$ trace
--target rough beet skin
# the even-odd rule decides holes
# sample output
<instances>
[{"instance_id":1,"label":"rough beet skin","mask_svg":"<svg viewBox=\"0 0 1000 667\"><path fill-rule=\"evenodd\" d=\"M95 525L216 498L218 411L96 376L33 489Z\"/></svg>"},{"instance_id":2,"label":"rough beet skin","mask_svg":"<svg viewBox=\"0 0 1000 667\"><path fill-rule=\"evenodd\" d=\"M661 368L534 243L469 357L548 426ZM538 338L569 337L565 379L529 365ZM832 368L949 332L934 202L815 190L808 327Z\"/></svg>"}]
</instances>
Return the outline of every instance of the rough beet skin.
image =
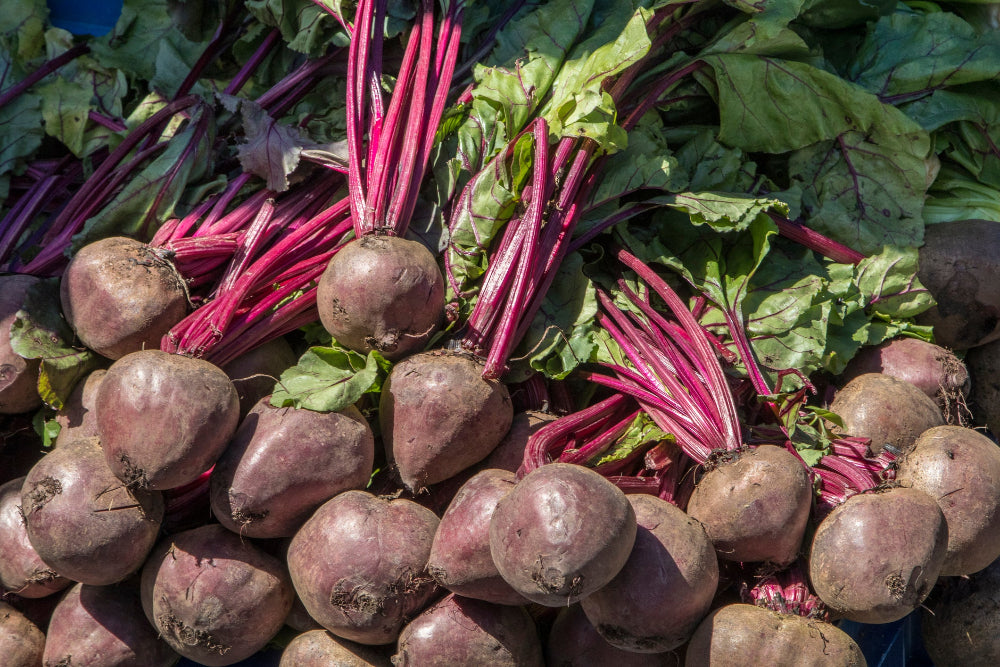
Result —
<instances>
[{"instance_id":1,"label":"rough beet skin","mask_svg":"<svg viewBox=\"0 0 1000 667\"><path fill-rule=\"evenodd\" d=\"M40 361L37 359L27 360L14 353L10 344L10 330L28 289L41 279L25 275L0 276L0 414L15 414L30 411L40 406L42 401L37 389Z\"/></svg>"},{"instance_id":2,"label":"rough beet skin","mask_svg":"<svg viewBox=\"0 0 1000 667\"><path fill-rule=\"evenodd\" d=\"M946 520L936 500L921 490L895 486L889 489L853 495L833 510L817 527L810 554L810 580L817 595L834 614L863 623L888 623L901 619L922 603L936 583L946 555L948 536Z\"/></svg>"},{"instance_id":3,"label":"rough beet skin","mask_svg":"<svg viewBox=\"0 0 1000 667\"><path fill-rule=\"evenodd\" d=\"M391 236L366 236L346 245L333 256L320 279L317 291L317 305L322 324L336 340L350 349L363 353L375 349L391 360L397 360L422 349L439 327L444 315L444 279L433 255L421 243Z\"/></svg>"},{"instance_id":4,"label":"rough beet skin","mask_svg":"<svg viewBox=\"0 0 1000 667\"><path fill-rule=\"evenodd\" d=\"M769 562L782 566L789 564L797 557L811 509L812 485L804 465L799 459L782 447L763 445L753 449L739 452L733 460L724 460L708 470L698 483L688 502L687 512L703 524L721 559L739 562Z\"/></svg>"},{"instance_id":5,"label":"rough beet skin","mask_svg":"<svg viewBox=\"0 0 1000 667\"><path fill-rule=\"evenodd\" d=\"M209 362L155 350L146 350L129 354L112 364L101 383L96 399L97 425L107 464L119 479L132 487L165 490L192 482L213 465L222 453L236 429L239 417L239 400L233 384L223 371Z\"/></svg>"},{"instance_id":6,"label":"rough beet skin","mask_svg":"<svg viewBox=\"0 0 1000 667\"><path fill-rule=\"evenodd\" d=\"M310 615L328 630L341 637L365 644L377 645L395 641L404 624L424 607L435 593L436 587L425 569L439 519L429 510L407 499L386 500L363 491L352 490L341 493L321 506L293 537L288 549L287 562L296 591Z\"/></svg>"},{"instance_id":7,"label":"rough beet skin","mask_svg":"<svg viewBox=\"0 0 1000 667\"><path fill-rule=\"evenodd\" d=\"M483 459L495 449L510 427L513 417L513 409L507 389L502 382L482 378L482 364L466 354L436 351L411 356L395 364L380 396L380 426L388 458L395 463L403 483L413 491L447 479Z\"/></svg>"},{"instance_id":8,"label":"rough beet skin","mask_svg":"<svg viewBox=\"0 0 1000 667\"><path fill-rule=\"evenodd\" d=\"M144 613L166 643L181 655L201 664L211 666L228 665L241 661L263 648L280 630L292 606L293 590L284 563L219 525L213 524L175 534L157 545L142 571L141 596Z\"/></svg>"},{"instance_id":9,"label":"rough beet skin","mask_svg":"<svg viewBox=\"0 0 1000 667\"><path fill-rule=\"evenodd\" d=\"M176 270L158 249L129 238L111 237L84 246L74 256L66 268L60 284L61 303L66 319L85 346L110 359L118 359L129 353L145 349L159 349L161 338L187 313L188 299L184 284Z\"/></svg>"},{"instance_id":10,"label":"rough beet skin","mask_svg":"<svg viewBox=\"0 0 1000 667\"><path fill-rule=\"evenodd\" d=\"M365 488L371 475L375 450L374 435L361 413L353 405L340 412L324 413L290 407L278 408L270 405L266 396L254 408L241 424L234 438L216 464L211 477L211 501L213 513L224 526L244 536L262 538L291 537L317 507L342 491Z\"/></svg>"},{"instance_id":11,"label":"rough beet skin","mask_svg":"<svg viewBox=\"0 0 1000 667\"><path fill-rule=\"evenodd\" d=\"M584 598L612 580L624 566L633 547L637 527L635 513L623 492L593 470L573 464L552 463L533 470L499 501L490 522L490 545L492 557L502 577L519 593L533 602L548 606L564 606Z\"/></svg>"}]
</instances>

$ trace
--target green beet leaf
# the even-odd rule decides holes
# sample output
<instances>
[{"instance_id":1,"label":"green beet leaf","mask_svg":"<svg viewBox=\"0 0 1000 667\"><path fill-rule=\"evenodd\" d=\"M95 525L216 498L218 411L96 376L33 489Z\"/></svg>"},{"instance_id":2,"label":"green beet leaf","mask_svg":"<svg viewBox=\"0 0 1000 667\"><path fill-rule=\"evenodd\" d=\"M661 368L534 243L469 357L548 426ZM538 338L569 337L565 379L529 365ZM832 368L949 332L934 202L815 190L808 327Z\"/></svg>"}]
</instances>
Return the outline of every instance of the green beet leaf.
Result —
<instances>
[{"instance_id":1,"label":"green beet leaf","mask_svg":"<svg viewBox=\"0 0 1000 667\"><path fill-rule=\"evenodd\" d=\"M320 412L333 412L342 410L355 403L366 393L380 391L382 383L388 374L391 364L374 350L366 356L338 346L320 347L310 347L296 365L286 370L281 376L272 394L271 404L276 407L289 407L302 408Z\"/></svg>"}]
</instances>

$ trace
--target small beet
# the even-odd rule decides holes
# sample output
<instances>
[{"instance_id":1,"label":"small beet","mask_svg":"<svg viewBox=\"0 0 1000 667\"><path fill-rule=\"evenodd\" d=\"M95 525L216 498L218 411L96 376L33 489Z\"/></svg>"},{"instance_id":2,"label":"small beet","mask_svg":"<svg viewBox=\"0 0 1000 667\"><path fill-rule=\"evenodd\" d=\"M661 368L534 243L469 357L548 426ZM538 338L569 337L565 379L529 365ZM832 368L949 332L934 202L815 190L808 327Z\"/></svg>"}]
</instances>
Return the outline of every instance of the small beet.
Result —
<instances>
[{"instance_id":1,"label":"small beet","mask_svg":"<svg viewBox=\"0 0 1000 667\"><path fill-rule=\"evenodd\" d=\"M941 571L941 575L968 575L983 569L1000 556L1000 447L981 433L961 426L945 425L926 430L916 441L913 448L897 462L896 483L921 490L936 499L944 514L948 527L948 543L947 554Z\"/></svg>"},{"instance_id":2,"label":"small beet","mask_svg":"<svg viewBox=\"0 0 1000 667\"><path fill-rule=\"evenodd\" d=\"M15 414L29 411L41 406L42 400L37 389L40 363L38 359L27 360L14 353L10 343L10 330L28 289L41 280L36 277L25 275L0 276L0 414Z\"/></svg>"},{"instance_id":3,"label":"small beet","mask_svg":"<svg viewBox=\"0 0 1000 667\"><path fill-rule=\"evenodd\" d=\"M428 571L441 586L460 595L499 604L523 605L529 602L501 577L490 552L490 519L500 499L512 490L517 482L513 472L496 469L485 469L469 479L459 490L446 509L435 534L428 563Z\"/></svg>"},{"instance_id":4,"label":"small beet","mask_svg":"<svg viewBox=\"0 0 1000 667\"><path fill-rule=\"evenodd\" d=\"M624 493L599 474L588 468L574 464L552 463L533 470L499 501L490 522L490 546L493 559L502 577L519 593L533 602L548 606L564 606L584 598L612 580L625 564L633 547L637 527L635 513Z\"/></svg>"},{"instance_id":5,"label":"small beet","mask_svg":"<svg viewBox=\"0 0 1000 667\"><path fill-rule=\"evenodd\" d=\"M936 500L921 490L895 486L891 489L853 495L833 510L816 529L810 555L810 579L817 595L834 614L863 623L888 623L901 619L916 608L927 596L936 583L946 555L948 540L947 522Z\"/></svg>"},{"instance_id":6,"label":"small beet","mask_svg":"<svg viewBox=\"0 0 1000 667\"><path fill-rule=\"evenodd\" d=\"M105 357L116 360L132 352L159 349L161 338L186 315L188 300L184 284L176 270L157 249L135 240L122 237L111 237L86 245L78 251L65 269L60 286L62 308L67 320L84 345Z\"/></svg>"},{"instance_id":7,"label":"small beet","mask_svg":"<svg viewBox=\"0 0 1000 667\"><path fill-rule=\"evenodd\" d=\"M40 460L26 476L21 493L21 505L29 540L42 561L61 576L83 583L105 585L124 580L140 567L154 544L164 515L164 505L161 493L128 488L108 470L98 439L93 438L74 442L55 449Z\"/></svg>"},{"instance_id":8,"label":"small beet","mask_svg":"<svg viewBox=\"0 0 1000 667\"><path fill-rule=\"evenodd\" d=\"M145 619L138 591L129 585L95 586L77 584L64 595L54 610L48 627L43 661L48 666L100 665L104 667L171 667L179 657L157 634L157 630Z\"/></svg>"},{"instance_id":9,"label":"small beet","mask_svg":"<svg viewBox=\"0 0 1000 667\"><path fill-rule=\"evenodd\" d=\"M381 393L380 406L381 432L389 459L394 461L404 485L412 491L445 480L480 461L493 451L509 429L513 418L513 408L504 383L482 378L482 364L466 354L435 351L410 356L394 366Z\"/></svg>"},{"instance_id":10,"label":"small beet","mask_svg":"<svg viewBox=\"0 0 1000 667\"><path fill-rule=\"evenodd\" d=\"M788 565L797 557L811 510L812 485L804 465L792 454L782 447L764 445L741 453L734 460L721 462L706 473L698 483L688 502L687 512L704 525L721 559L740 562L770 562L780 566Z\"/></svg>"},{"instance_id":11,"label":"small beet","mask_svg":"<svg viewBox=\"0 0 1000 667\"><path fill-rule=\"evenodd\" d=\"M908 450L919 435L927 429L944 424L942 412L935 402L913 384L879 373L867 373L858 376L846 383L836 394L829 408L843 420L843 433L847 435L870 438L872 451L878 454L886 443L901 452Z\"/></svg>"},{"instance_id":12,"label":"small beet","mask_svg":"<svg viewBox=\"0 0 1000 667\"><path fill-rule=\"evenodd\" d=\"M428 603L436 589L426 567L438 519L430 510L408 500L385 500L363 491L352 490L341 493L318 508L292 539L288 548L287 561L295 589L311 617L336 635L364 644L378 645L395 641L404 624Z\"/></svg>"},{"instance_id":13,"label":"small beet","mask_svg":"<svg viewBox=\"0 0 1000 667\"><path fill-rule=\"evenodd\" d=\"M69 586L72 582L64 577L60 576L43 562L29 541L21 509L21 492L24 476L7 482L0 486L0 586L24 598L35 598L44 597L62 590Z\"/></svg>"},{"instance_id":14,"label":"small beet","mask_svg":"<svg viewBox=\"0 0 1000 667\"><path fill-rule=\"evenodd\" d=\"M709 609L718 587L719 569L715 549L702 524L670 503L651 495L628 495L635 512L638 525L634 547L626 564L613 580L580 602L588 619L605 640L620 649L643 653L657 653L677 649L687 641Z\"/></svg>"},{"instance_id":15,"label":"small beet","mask_svg":"<svg viewBox=\"0 0 1000 667\"><path fill-rule=\"evenodd\" d=\"M350 349L363 353L375 349L391 360L397 360L423 349L440 325L444 314L444 278L431 252L420 243L392 236L365 236L346 245L333 256L320 279L317 291L317 305L322 324L336 340Z\"/></svg>"},{"instance_id":16,"label":"small beet","mask_svg":"<svg viewBox=\"0 0 1000 667\"><path fill-rule=\"evenodd\" d=\"M338 637L326 630L319 629L306 631L292 639L285 648L278 667L391 667L392 662L384 647L373 647L355 643Z\"/></svg>"},{"instance_id":17,"label":"small beet","mask_svg":"<svg viewBox=\"0 0 1000 667\"><path fill-rule=\"evenodd\" d=\"M229 665L241 661L263 648L280 630L292 606L293 590L284 563L219 525L213 524L175 534L162 542L154 549L142 571L141 595L144 612L166 643L183 656L207 666Z\"/></svg>"},{"instance_id":18,"label":"small beet","mask_svg":"<svg viewBox=\"0 0 1000 667\"><path fill-rule=\"evenodd\" d=\"M451 594L419 615L402 630L397 642L397 651L391 660L396 667L449 667L455 665L488 665L500 667L540 667L544 665L542 649L534 622L524 607L499 605Z\"/></svg>"},{"instance_id":19,"label":"small beet","mask_svg":"<svg viewBox=\"0 0 1000 667\"><path fill-rule=\"evenodd\" d=\"M96 399L98 429L107 464L119 479L134 487L164 490L192 482L216 462L236 429L239 417L239 400L233 384L222 370L207 361L153 350L130 353L112 364L102 381Z\"/></svg>"},{"instance_id":20,"label":"small beet","mask_svg":"<svg viewBox=\"0 0 1000 667\"><path fill-rule=\"evenodd\" d=\"M211 477L211 496L213 513L225 527L246 536L262 538L291 537L317 507L342 491L364 488L371 477L374 457L374 435L360 412L353 405L340 412L324 413L290 407L278 408L271 405L266 397L259 402L242 423L232 441L218 461Z\"/></svg>"}]
</instances>

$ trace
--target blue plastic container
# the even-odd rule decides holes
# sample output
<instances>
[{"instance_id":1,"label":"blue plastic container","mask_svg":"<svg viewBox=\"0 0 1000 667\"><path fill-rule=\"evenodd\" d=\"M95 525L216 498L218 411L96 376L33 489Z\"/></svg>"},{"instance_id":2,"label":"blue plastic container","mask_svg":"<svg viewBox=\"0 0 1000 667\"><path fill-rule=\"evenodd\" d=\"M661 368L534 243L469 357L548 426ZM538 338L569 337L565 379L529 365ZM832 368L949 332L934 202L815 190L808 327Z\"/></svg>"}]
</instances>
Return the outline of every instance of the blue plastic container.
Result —
<instances>
[{"instance_id":1,"label":"blue plastic container","mask_svg":"<svg viewBox=\"0 0 1000 667\"><path fill-rule=\"evenodd\" d=\"M80 35L87 34L98 36L106 34L114 27L121 13L123 5L123 0L46 0L50 11L50 21L52 25Z\"/></svg>"},{"instance_id":2,"label":"blue plastic container","mask_svg":"<svg viewBox=\"0 0 1000 667\"><path fill-rule=\"evenodd\" d=\"M858 643L869 667L934 667L932 662L923 646L920 625L920 612L914 612L897 622L886 624L871 625L848 621L842 621L837 625Z\"/></svg>"}]
</instances>

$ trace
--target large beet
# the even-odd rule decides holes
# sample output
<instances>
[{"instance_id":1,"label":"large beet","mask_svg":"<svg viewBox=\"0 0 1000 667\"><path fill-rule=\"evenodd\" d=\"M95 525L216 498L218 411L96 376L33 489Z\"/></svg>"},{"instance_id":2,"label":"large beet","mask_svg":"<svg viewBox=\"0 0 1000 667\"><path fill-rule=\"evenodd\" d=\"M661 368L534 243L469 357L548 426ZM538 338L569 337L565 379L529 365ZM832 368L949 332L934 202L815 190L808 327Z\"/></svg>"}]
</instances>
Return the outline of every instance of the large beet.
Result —
<instances>
[{"instance_id":1,"label":"large beet","mask_svg":"<svg viewBox=\"0 0 1000 667\"><path fill-rule=\"evenodd\" d=\"M965 358L971 381L970 404L973 415L973 423L985 426L995 434L1000 432L1000 340L969 350Z\"/></svg>"},{"instance_id":2,"label":"large beet","mask_svg":"<svg viewBox=\"0 0 1000 667\"><path fill-rule=\"evenodd\" d=\"M138 591L129 585L97 586L77 584L64 595L54 610L47 630L44 657L46 666L99 665L103 667L169 667L177 661L178 655L158 636L157 632L144 616Z\"/></svg>"},{"instance_id":3,"label":"large beet","mask_svg":"<svg viewBox=\"0 0 1000 667\"><path fill-rule=\"evenodd\" d=\"M340 412L324 413L304 409L272 407L265 396L254 408L240 426L233 440L218 461L211 477L211 499L213 513L224 526L245 536L263 538L290 537L317 507L342 491L364 488L371 477L374 457L374 435L361 413L353 405Z\"/></svg>"},{"instance_id":4,"label":"large beet","mask_svg":"<svg viewBox=\"0 0 1000 667\"><path fill-rule=\"evenodd\" d=\"M334 634L360 643L377 645L395 641L404 624L418 613L434 594L435 586L425 569L438 519L431 511L408 500L384 500L366 492L353 490L342 493L322 505L292 538L287 555L288 566L297 593L311 616Z\"/></svg>"},{"instance_id":5,"label":"large beet","mask_svg":"<svg viewBox=\"0 0 1000 667\"><path fill-rule=\"evenodd\" d=\"M21 511L21 492L24 476L5 483L0 487L0 587L25 598L33 598L44 597L64 589L71 584L70 580L60 576L42 561L29 541Z\"/></svg>"},{"instance_id":6,"label":"large beet","mask_svg":"<svg viewBox=\"0 0 1000 667\"><path fill-rule=\"evenodd\" d=\"M346 245L333 256L320 279L317 291L317 305L321 321L329 333L340 343L363 354L375 348L390 360L397 360L422 349L439 327L444 315L444 279L433 255L420 243L392 236L366 236Z\"/></svg>"},{"instance_id":7,"label":"large beet","mask_svg":"<svg viewBox=\"0 0 1000 667\"><path fill-rule=\"evenodd\" d=\"M523 607L498 605L479 600L465 598L451 594L419 615L402 630L397 642L397 651L392 660L395 667L448 667L460 665L487 665L499 667L540 667L544 664L541 645L533 619Z\"/></svg>"},{"instance_id":8,"label":"large beet","mask_svg":"<svg viewBox=\"0 0 1000 667\"><path fill-rule=\"evenodd\" d=\"M920 248L918 278L936 300L936 305L916 317L919 323L933 326L937 343L950 349L963 350L1000 339L1000 235L1000 222L981 220L962 220L927 225L924 235L924 245Z\"/></svg>"},{"instance_id":9,"label":"large beet","mask_svg":"<svg viewBox=\"0 0 1000 667\"><path fill-rule=\"evenodd\" d=\"M946 555L948 536L947 522L935 499L916 489L896 487L887 490L854 495L833 510L817 527L810 555L810 579L817 595L833 613L861 623L888 623L902 618L916 608L928 595L936 582Z\"/></svg>"},{"instance_id":10,"label":"large beet","mask_svg":"<svg viewBox=\"0 0 1000 667\"><path fill-rule=\"evenodd\" d=\"M125 355L109 368L98 391L96 402L98 430L108 465L118 478L137 488L170 489L193 481L215 463L236 429L239 417L239 400L232 383L223 371L209 362L155 350L146 350Z\"/></svg>"},{"instance_id":11,"label":"large beet","mask_svg":"<svg viewBox=\"0 0 1000 667\"><path fill-rule=\"evenodd\" d=\"M871 450L877 454L888 443L901 452L908 450L919 435L927 429L944 424L942 412L935 402L913 384L879 373L865 373L847 382L836 394L829 408L843 419L843 433L852 436L871 438Z\"/></svg>"},{"instance_id":12,"label":"large beet","mask_svg":"<svg viewBox=\"0 0 1000 667\"><path fill-rule=\"evenodd\" d=\"M40 361L36 359L26 360L13 352L10 342L10 330L28 289L40 280L36 277L23 275L0 276L0 414L13 414L30 411L40 406L42 401L37 389Z\"/></svg>"},{"instance_id":13,"label":"large beet","mask_svg":"<svg viewBox=\"0 0 1000 667\"><path fill-rule=\"evenodd\" d=\"M62 307L66 318L76 334L87 347L110 359L118 359L129 353L145 349L159 349L161 337L186 315L188 300L183 281L175 269L157 249L135 240L122 237L111 237L86 245L78 251L65 269L60 286Z\"/></svg>"},{"instance_id":14,"label":"large beet","mask_svg":"<svg viewBox=\"0 0 1000 667\"><path fill-rule=\"evenodd\" d=\"M899 461L895 480L901 485L921 490L936 499L944 514L948 527L948 541L947 554L941 571L941 575L966 575L981 570L1000 557L1000 447L977 431L959 426L945 425L926 430L916 441L913 448Z\"/></svg>"},{"instance_id":15,"label":"large beet","mask_svg":"<svg viewBox=\"0 0 1000 667\"><path fill-rule=\"evenodd\" d=\"M491 555L489 531L490 520L497 504L517 483L513 472L496 469L486 469L476 474L461 487L445 511L434 537L428 563L428 571L440 585L457 594L499 604L524 605L528 601L510 586L500 575Z\"/></svg>"},{"instance_id":16,"label":"large beet","mask_svg":"<svg viewBox=\"0 0 1000 667\"><path fill-rule=\"evenodd\" d=\"M213 524L178 533L163 541L154 549L142 571L142 604L146 616L167 643L180 654L203 665L228 665L241 661L263 648L280 630L292 605L293 591L285 566L277 559L219 525Z\"/></svg>"},{"instance_id":17,"label":"large beet","mask_svg":"<svg viewBox=\"0 0 1000 667\"><path fill-rule=\"evenodd\" d=\"M410 356L394 366L381 393L380 408L381 432L389 459L395 463L404 484L413 491L446 479L483 459L494 450L511 425L513 412L508 392L503 383L482 378L482 365L469 355L440 351Z\"/></svg>"},{"instance_id":18,"label":"large beet","mask_svg":"<svg viewBox=\"0 0 1000 667\"><path fill-rule=\"evenodd\" d=\"M714 546L700 523L675 506L654 496L630 494L629 499L635 511L638 527L634 545L628 560L618 575L602 588L583 599L580 603L589 621L610 644L625 650L646 653L658 653L678 648L688 640L703 617L707 614L718 587L719 569Z\"/></svg>"},{"instance_id":19,"label":"large beet","mask_svg":"<svg viewBox=\"0 0 1000 667\"><path fill-rule=\"evenodd\" d=\"M935 667L994 667L1000 663L1000 644L997 639L1000 628L1000 561L995 561L990 566L968 577L949 577L944 579L921 613L921 629L925 647Z\"/></svg>"},{"instance_id":20,"label":"large beet","mask_svg":"<svg viewBox=\"0 0 1000 667\"><path fill-rule=\"evenodd\" d=\"M741 453L734 460L722 462L708 471L698 483L688 502L687 512L703 524L721 559L739 562L767 561L782 566L791 563L799 552L811 508L812 485L804 465L792 454L782 447L765 445Z\"/></svg>"},{"instance_id":21,"label":"large beet","mask_svg":"<svg viewBox=\"0 0 1000 667\"><path fill-rule=\"evenodd\" d=\"M165 512L161 493L128 488L108 470L98 439L92 438L57 448L40 460L26 476L21 493L21 504L29 540L43 562L60 575L75 581L96 585L106 585L123 580L140 567L155 542Z\"/></svg>"},{"instance_id":22,"label":"large beet","mask_svg":"<svg viewBox=\"0 0 1000 667\"><path fill-rule=\"evenodd\" d=\"M45 641L45 635L38 627L23 614L10 605L4 602L0 602L0 656L3 656L3 664L12 667L42 667Z\"/></svg>"},{"instance_id":23,"label":"large beet","mask_svg":"<svg viewBox=\"0 0 1000 667\"><path fill-rule=\"evenodd\" d=\"M384 647L373 647L359 644L337 637L328 631L320 629L308 631L298 635L289 642L282 653L279 667L391 667L392 663L388 653Z\"/></svg>"},{"instance_id":24,"label":"large beet","mask_svg":"<svg viewBox=\"0 0 1000 667\"><path fill-rule=\"evenodd\" d=\"M533 470L499 501L490 522L490 546L493 559L502 577L519 593L533 602L548 606L564 606L584 598L612 580L625 564L633 547L637 527L635 513L623 492L593 470L573 464L552 463Z\"/></svg>"},{"instance_id":25,"label":"large beet","mask_svg":"<svg viewBox=\"0 0 1000 667\"><path fill-rule=\"evenodd\" d=\"M799 616L780 614L765 608L746 604L730 604L718 609L704 619L695 632L686 650L685 667L742 667L746 665L793 665L805 667L864 667L866 662L860 648L850 636L832 624Z\"/></svg>"}]
</instances>

